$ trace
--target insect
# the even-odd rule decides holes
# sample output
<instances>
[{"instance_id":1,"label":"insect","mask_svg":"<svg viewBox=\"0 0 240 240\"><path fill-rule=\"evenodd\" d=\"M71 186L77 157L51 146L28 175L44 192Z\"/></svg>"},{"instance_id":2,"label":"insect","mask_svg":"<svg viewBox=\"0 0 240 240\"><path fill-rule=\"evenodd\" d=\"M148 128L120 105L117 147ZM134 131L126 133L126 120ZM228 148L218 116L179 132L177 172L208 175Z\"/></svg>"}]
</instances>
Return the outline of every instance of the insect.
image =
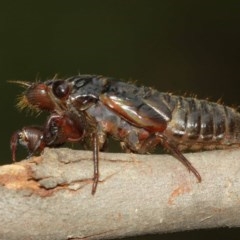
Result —
<instances>
[{"instance_id":1,"label":"insect","mask_svg":"<svg viewBox=\"0 0 240 240\"><path fill-rule=\"evenodd\" d=\"M13 81L26 87L22 95L18 104L20 108L28 107L32 109L47 111L60 118L68 113L68 119L74 119L71 131L64 132L65 138L60 138L63 142L68 139L68 136L74 133L74 129L80 127L81 131L80 136L81 140L88 143L87 145L93 149L94 172L92 194L96 192L97 185L99 177L98 166L99 157L98 152L103 149L109 136L119 140L122 147L126 152L143 153L152 152L157 145L161 145L186 166L186 168L194 174L199 182L201 182L201 176L189 161L183 156L182 151L187 150L195 151L236 147L240 145L240 114L232 108L205 100L198 100L194 98L188 98L160 92L152 88L143 86L139 87L133 84L97 75L79 75L64 79L51 79L44 82L38 82L36 83ZM51 146L58 145L58 140L63 128L68 125L64 123L53 132L51 125L47 123L43 129L44 135L51 135ZM29 135L35 131L28 129Z\"/></svg>"}]
</instances>

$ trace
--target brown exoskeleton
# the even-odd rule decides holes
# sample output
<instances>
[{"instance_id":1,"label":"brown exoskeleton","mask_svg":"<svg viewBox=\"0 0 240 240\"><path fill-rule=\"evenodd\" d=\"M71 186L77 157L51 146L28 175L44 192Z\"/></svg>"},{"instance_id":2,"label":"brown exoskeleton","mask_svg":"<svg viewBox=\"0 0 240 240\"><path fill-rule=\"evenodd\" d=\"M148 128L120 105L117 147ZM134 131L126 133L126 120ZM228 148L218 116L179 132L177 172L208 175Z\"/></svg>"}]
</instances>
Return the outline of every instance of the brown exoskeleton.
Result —
<instances>
[{"instance_id":1,"label":"brown exoskeleton","mask_svg":"<svg viewBox=\"0 0 240 240\"><path fill-rule=\"evenodd\" d=\"M185 150L196 151L202 150L231 148L240 146L240 114L232 108L222 105L204 100L200 100L193 98L186 98L179 96L175 96L168 93L163 93L148 87L139 87L133 84L95 75L81 75L63 79L51 79L44 82L33 83L14 81L27 87L20 99L19 104L20 108L28 107L39 110L44 110L57 115L60 119L66 114L73 114L74 120L73 128L77 128L84 129L79 135L85 141L90 138L93 151L94 169L94 181L92 193L95 193L99 176L97 167L98 165L98 153L104 146L109 135L120 141L125 150L137 153L144 153L151 152L157 145L161 145L180 161L195 175L200 183L201 177L199 173L185 157L181 152ZM69 124L60 124L59 129L51 141L45 140L47 135L52 132L51 128L44 127L43 134L44 144L51 146L59 143L59 139L68 141L73 131L65 131L65 127ZM65 135L65 139L60 137L62 129ZM28 129L29 136L35 131ZM31 142L37 142L33 136ZM15 143L16 135L11 142ZM31 143L27 148L32 148ZM68 119L72 119L71 115Z\"/></svg>"}]
</instances>

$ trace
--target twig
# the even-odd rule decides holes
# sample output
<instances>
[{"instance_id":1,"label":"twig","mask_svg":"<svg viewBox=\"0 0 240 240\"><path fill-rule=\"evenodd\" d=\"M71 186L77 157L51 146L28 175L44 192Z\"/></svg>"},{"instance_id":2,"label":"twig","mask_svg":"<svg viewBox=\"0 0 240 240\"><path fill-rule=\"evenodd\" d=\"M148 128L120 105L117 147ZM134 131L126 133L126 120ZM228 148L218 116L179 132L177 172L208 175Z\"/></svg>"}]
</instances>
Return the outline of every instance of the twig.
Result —
<instances>
[{"instance_id":1,"label":"twig","mask_svg":"<svg viewBox=\"0 0 240 240\"><path fill-rule=\"evenodd\" d=\"M92 153L87 151L75 151L68 149L46 149L42 157L37 157L13 164L0 167L0 239L49 239L53 240L68 239L103 239L154 233L158 233L227 226L232 227L240 226L240 150L210 151L185 155L200 172L203 181L199 184L193 174L188 172L182 164L169 155L100 154L100 181L95 196L91 195L93 167L92 162Z\"/></svg>"}]
</instances>

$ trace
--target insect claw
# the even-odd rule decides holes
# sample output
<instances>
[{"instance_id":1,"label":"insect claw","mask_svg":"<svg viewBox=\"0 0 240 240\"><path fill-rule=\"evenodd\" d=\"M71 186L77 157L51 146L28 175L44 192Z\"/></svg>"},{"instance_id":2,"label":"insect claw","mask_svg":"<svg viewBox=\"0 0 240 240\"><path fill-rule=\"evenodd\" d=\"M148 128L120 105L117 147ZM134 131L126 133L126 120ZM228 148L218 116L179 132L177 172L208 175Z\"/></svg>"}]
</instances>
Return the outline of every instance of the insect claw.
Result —
<instances>
[{"instance_id":1,"label":"insect claw","mask_svg":"<svg viewBox=\"0 0 240 240\"><path fill-rule=\"evenodd\" d=\"M161 139L162 143L166 149L167 149L172 153L174 157L180 161L188 170L194 174L198 181L200 183L202 180L201 176L194 166L190 163L178 149L177 147L168 141L166 137L160 134L157 136Z\"/></svg>"},{"instance_id":2,"label":"insect claw","mask_svg":"<svg viewBox=\"0 0 240 240\"><path fill-rule=\"evenodd\" d=\"M10 147L12 155L12 161L15 162L16 162L16 152L19 139L19 135L20 131L15 131L17 132L14 132L11 138L10 145Z\"/></svg>"},{"instance_id":3,"label":"insect claw","mask_svg":"<svg viewBox=\"0 0 240 240\"><path fill-rule=\"evenodd\" d=\"M94 173L92 189L92 195L94 195L96 191L99 180L99 142L98 135L97 133L93 133L92 135L93 139L93 155L94 169Z\"/></svg>"},{"instance_id":4,"label":"insect claw","mask_svg":"<svg viewBox=\"0 0 240 240\"><path fill-rule=\"evenodd\" d=\"M92 189L92 192L91 192L93 196L96 192L97 188L97 187L99 180L98 176L95 176L94 174Z\"/></svg>"},{"instance_id":5,"label":"insect claw","mask_svg":"<svg viewBox=\"0 0 240 240\"><path fill-rule=\"evenodd\" d=\"M27 156L26 159L29 159L33 156L34 152L30 152Z\"/></svg>"}]
</instances>

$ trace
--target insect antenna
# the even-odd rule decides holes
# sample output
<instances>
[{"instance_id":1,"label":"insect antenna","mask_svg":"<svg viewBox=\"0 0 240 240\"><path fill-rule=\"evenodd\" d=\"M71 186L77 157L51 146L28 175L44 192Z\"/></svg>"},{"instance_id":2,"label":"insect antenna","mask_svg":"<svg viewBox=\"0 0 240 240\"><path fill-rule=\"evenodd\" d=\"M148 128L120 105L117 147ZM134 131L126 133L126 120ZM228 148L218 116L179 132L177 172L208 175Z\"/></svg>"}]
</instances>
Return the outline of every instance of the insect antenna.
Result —
<instances>
[{"instance_id":1,"label":"insect antenna","mask_svg":"<svg viewBox=\"0 0 240 240\"><path fill-rule=\"evenodd\" d=\"M27 88L33 85L31 84L33 83L29 82L16 80L10 80L7 82L17 84L25 88Z\"/></svg>"}]
</instances>

